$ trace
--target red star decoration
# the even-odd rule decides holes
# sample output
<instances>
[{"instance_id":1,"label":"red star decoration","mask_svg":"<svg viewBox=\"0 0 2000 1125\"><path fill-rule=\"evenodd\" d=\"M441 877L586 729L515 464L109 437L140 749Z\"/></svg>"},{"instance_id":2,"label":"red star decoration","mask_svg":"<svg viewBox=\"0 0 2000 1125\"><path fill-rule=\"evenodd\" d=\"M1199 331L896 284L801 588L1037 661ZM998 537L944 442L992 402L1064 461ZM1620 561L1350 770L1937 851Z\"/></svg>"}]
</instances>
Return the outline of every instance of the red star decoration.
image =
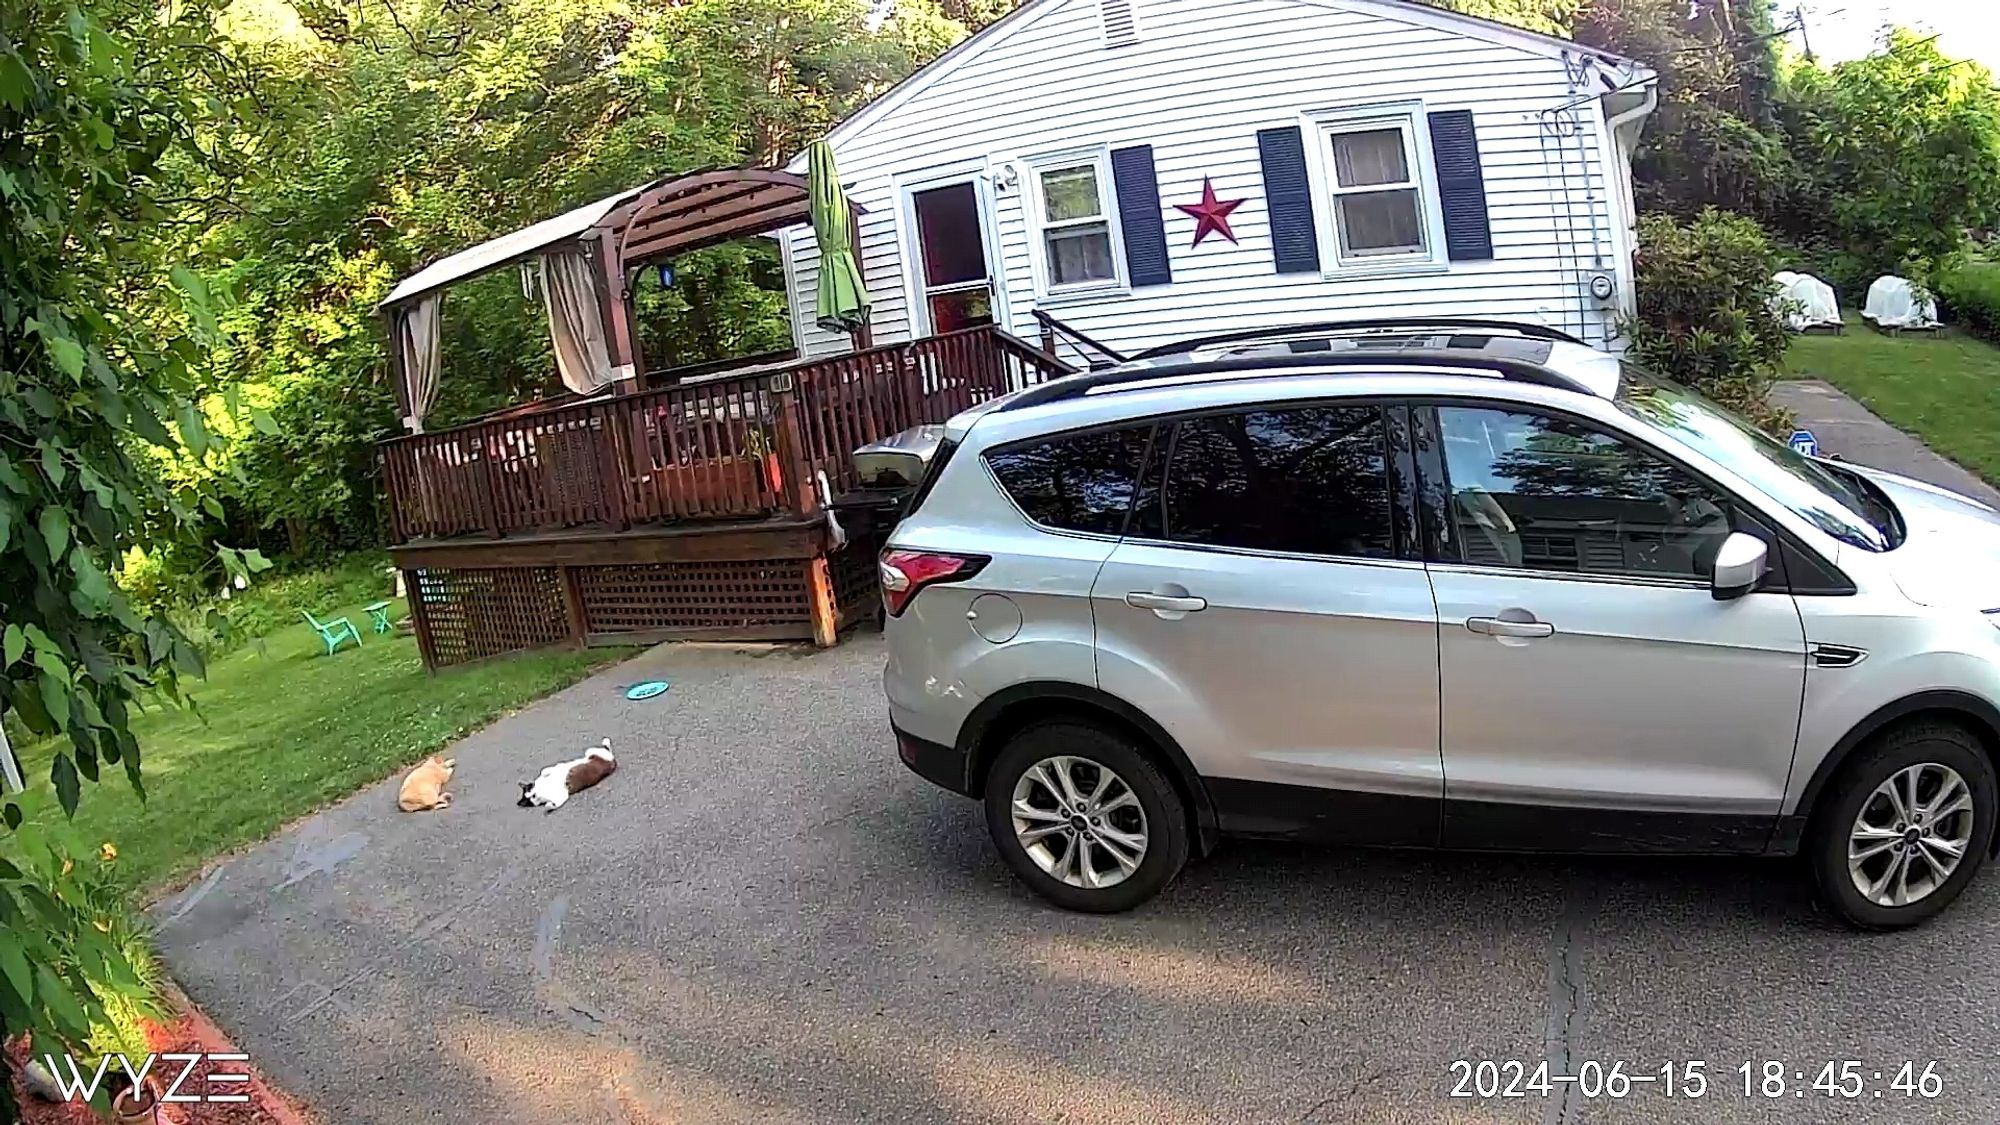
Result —
<instances>
[{"instance_id":1,"label":"red star decoration","mask_svg":"<svg viewBox=\"0 0 2000 1125\"><path fill-rule=\"evenodd\" d=\"M1175 204L1177 209L1195 218L1196 224L1192 246L1198 246L1208 234L1215 233L1233 243L1238 242L1228 222L1228 215L1243 203L1246 199L1218 200L1209 177L1204 176L1202 202L1193 205Z\"/></svg>"}]
</instances>

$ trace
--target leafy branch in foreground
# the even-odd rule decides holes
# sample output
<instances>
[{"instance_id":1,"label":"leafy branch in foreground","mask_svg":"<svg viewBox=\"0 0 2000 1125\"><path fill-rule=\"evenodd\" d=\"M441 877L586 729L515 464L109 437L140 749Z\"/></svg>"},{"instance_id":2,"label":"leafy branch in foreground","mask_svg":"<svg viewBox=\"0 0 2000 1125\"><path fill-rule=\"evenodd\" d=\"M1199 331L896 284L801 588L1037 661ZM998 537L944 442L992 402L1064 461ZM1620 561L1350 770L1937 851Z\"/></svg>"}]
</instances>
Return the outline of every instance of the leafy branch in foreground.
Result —
<instances>
[{"instance_id":1,"label":"leafy branch in foreground","mask_svg":"<svg viewBox=\"0 0 2000 1125\"><path fill-rule=\"evenodd\" d=\"M182 676L202 672L201 655L168 620L135 609L112 577L123 548L185 534L195 521L189 493L172 491L139 462L148 446L197 459L209 455L207 424L195 407L216 335L212 300L190 272L170 269L176 199L212 196L250 155L244 69L214 33L214 0L159 5L148 0L13 0L0 7L0 716L48 746L47 786L65 815L75 812L83 785L115 765L143 795L140 751L127 721L143 697L180 698ZM38 1044L78 1046L132 966L93 937L103 921L74 883L76 860L26 815L47 798L41 779L30 777L30 791L0 798L0 1040L26 1031ZM223 565L248 570L249 558L229 551Z\"/></svg>"}]
</instances>

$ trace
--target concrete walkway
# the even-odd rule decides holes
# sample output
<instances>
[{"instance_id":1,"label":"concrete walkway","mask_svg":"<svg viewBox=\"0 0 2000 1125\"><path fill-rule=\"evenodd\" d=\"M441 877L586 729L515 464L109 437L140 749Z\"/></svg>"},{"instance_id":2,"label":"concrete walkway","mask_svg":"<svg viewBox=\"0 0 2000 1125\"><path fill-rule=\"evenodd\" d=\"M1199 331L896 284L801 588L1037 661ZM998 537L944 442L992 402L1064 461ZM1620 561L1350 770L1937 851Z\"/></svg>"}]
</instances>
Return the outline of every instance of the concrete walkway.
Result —
<instances>
[{"instance_id":1,"label":"concrete walkway","mask_svg":"<svg viewBox=\"0 0 2000 1125\"><path fill-rule=\"evenodd\" d=\"M1868 411L1866 407L1822 380L1803 380L1778 383L1772 394L1773 401L1795 413L1798 425L1813 432L1824 454L1838 454L1844 459L1922 480L2000 507L2000 493L1973 473L1928 448L1915 438Z\"/></svg>"}]
</instances>

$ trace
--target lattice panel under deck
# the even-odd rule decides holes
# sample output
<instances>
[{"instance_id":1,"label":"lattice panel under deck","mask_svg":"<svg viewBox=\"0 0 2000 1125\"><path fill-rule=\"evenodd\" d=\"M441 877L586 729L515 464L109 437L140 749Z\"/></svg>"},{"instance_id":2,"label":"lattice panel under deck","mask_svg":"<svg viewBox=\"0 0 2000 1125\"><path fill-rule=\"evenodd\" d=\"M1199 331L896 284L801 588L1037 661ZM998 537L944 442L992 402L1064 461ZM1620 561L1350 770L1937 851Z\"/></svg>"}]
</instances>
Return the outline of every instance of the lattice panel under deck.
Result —
<instances>
[{"instance_id":1,"label":"lattice panel under deck","mask_svg":"<svg viewBox=\"0 0 2000 1125\"><path fill-rule=\"evenodd\" d=\"M810 625L806 564L798 561L734 561L619 565L576 568L587 633L598 634L660 630L722 630L796 624Z\"/></svg>"},{"instance_id":2,"label":"lattice panel under deck","mask_svg":"<svg viewBox=\"0 0 2000 1125\"><path fill-rule=\"evenodd\" d=\"M423 569L415 572L415 592L429 637L431 662L434 668L561 641L567 636L562 593L555 567L524 567L484 569Z\"/></svg>"}]
</instances>

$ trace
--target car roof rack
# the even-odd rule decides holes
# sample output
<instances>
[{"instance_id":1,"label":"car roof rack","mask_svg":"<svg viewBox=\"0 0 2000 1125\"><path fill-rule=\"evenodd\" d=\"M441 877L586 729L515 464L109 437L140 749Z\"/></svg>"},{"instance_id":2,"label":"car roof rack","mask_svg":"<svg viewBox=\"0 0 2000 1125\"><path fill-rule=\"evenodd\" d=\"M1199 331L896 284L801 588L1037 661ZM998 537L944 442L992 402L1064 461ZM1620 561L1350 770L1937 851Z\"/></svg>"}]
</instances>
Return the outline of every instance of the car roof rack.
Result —
<instances>
[{"instance_id":1,"label":"car roof rack","mask_svg":"<svg viewBox=\"0 0 2000 1125\"><path fill-rule=\"evenodd\" d=\"M1243 330L1172 342L1141 351L1131 358L1149 359L1185 353L1218 345L1297 336L1365 334L1379 330L1410 329L1437 329L1507 333L1528 338L1583 345L1583 341L1568 333L1546 326L1491 319L1436 317L1383 317L1312 323Z\"/></svg>"},{"instance_id":2,"label":"car roof rack","mask_svg":"<svg viewBox=\"0 0 2000 1125\"><path fill-rule=\"evenodd\" d=\"M1469 375L1496 375L1505 380L1588 394L1592 393L1583 384L1535 363L1505 356L1452 354L1444 348L1388 352L1319 352L1233 357L1154 366L1133 365L1066 376L1029 387L1010 396L1000 410L1009 411L1086 396L1092 391L1185 376L1239 372L1265 372L1277 368L1367 367L1379 370L1386 367L1413 367L1435 372L1440 366L1458 369Z\"/></svg>"}]
</instances>

